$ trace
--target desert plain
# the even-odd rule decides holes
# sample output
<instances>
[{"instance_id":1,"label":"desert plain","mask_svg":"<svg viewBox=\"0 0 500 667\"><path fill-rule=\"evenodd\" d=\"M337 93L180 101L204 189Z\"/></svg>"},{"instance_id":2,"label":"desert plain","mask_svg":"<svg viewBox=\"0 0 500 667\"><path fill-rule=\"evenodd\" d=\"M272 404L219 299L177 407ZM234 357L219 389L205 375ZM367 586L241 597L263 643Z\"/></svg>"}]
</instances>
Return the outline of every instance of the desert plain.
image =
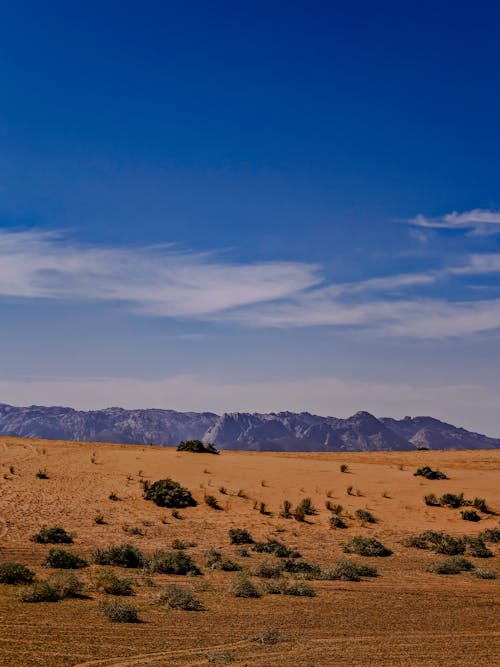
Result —
<instances>
[{"instance_id":1,"label":"desert plain","mask_svg":"<svg viewBox=\"0 0 500 667\"><path fill-rule=\"evenodd\" d=\"M43 526L59 525L74 534L74 542L66 548L88 560L90 565L75 572L86 583L85 596L56 602L28 603L19 600L19 586L0 584L0 666L5 667L179 667L212 665L316 667L327 666L494 666L500 654L499 580L475 578L471 572L443 576L426 571L430 564L447 556L402 545L402 540L425 530L442 531L458 537L500 527L500 451L435 451L352 453L257 453L224 451L217 455L177 452L175 448L52 441L4 437L0 439L0 562L12 561L28 565L41 580L51 574L41 565L51 545L33 543L29 538ZM307 582L316 592L315 598L265 594L256 599L235 598L230 591L236 573L206 568L207 551L214 548L246 569L252 582L263 592L267 581L252 574L261 561L280 559L248 549L249 557L242 557L227 535L230 528L246 528L256 541L277 540L300 552L303 560L327 568L346 558L376 566L379 576L352 581L314 579ZM91 563L95 549L130 542L147 556L159 549L170 549L174 539L196 545L185 550L203 571L200 577L149 574L141 570L116 568L117 573L132 579L135 595L126 600L137 608L141 623L112 623L102 614L101 603L107 596L92 585L99 566ZM170 477L189 489L199 504L176 512L143 499L143 483ZM463 520L459 509L427 506L422 498L431 492L439 496L448 492L484 498L492 511L476 523ZM170 610L157 601L158 591L172 582L192 590L204 605L201 611ZM394 552L391 556L370 558L344 554L343 546L355 535L375 537ZM302 521L279 516L285 498L295 505L308 496L318 512ZM470 558L476 567L500 570L500 544L488 544L492 558ZM331 529L326 502L341 505L346 529ZM444 471L449 480L429 480L412 474L423 464ZM377 520L373 525L355 517L357 509L368 509ZM212 509L203 500L207 494L215 496L221 509ZM47 471L46 480L36 477L39 470Z\"/></svg>"}]
</instances>

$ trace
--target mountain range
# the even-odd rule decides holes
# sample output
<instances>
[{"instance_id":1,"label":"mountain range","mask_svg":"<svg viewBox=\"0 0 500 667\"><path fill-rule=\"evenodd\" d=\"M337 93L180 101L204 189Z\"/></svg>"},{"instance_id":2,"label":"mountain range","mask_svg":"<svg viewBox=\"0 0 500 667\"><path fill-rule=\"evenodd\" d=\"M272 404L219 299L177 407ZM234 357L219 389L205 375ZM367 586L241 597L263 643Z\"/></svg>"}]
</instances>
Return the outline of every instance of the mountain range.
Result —
<instances>
[{"instance_id":1,"label":"mountain range","mask_svg":"<svg viewBox=\"0 0 500 667\"><path fill-rule=\"evenodd\" d=\"M263 414L257 413L225 413L221 415L208 412L178 412L173 410L147 409L128 410L116 407L92 411L81 411L70 408L36 406L22 407L0 404L0 435L80 441L107 442L169 446L177 445L181 440L198 439L213 443L220 449L267 451L368 451L430 449L487 449L500 447L500 440L469 431L430 417L406 417L402 419L378 418L367 412L361 411L346 419L318 416L306 412L300 413L284 412Z\"/></svg>"}]
</instances>

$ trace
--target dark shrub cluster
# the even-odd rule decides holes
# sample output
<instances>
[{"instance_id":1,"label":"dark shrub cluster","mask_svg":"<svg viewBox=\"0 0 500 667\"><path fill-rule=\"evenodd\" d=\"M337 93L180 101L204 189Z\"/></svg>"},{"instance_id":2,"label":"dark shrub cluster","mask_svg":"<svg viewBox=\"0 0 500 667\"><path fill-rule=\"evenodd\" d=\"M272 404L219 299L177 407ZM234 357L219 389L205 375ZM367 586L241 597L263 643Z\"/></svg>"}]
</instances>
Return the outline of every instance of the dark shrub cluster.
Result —
<instances>
[{"instance_id":1,"label":"dark shrub cluster","mask_svg":"<svg viewBox=\"0 0 500 667\"><path fill-rule=\"evenodd\" d=\"M12 562L4 562L0 564L0 584L9 584L13 585L22 584L28 584L32 583L35 577L35 573L23 564Z\"/></svg>"},{"instance_id":2,"label":"dark shrub cluster","mask_svg":"<svg viewBox=\"0 0 500 667\"><path fill-rule=\"evenodd\" d=\"M158 594L158 600L168 608L175 609L179 609L187 611L199 611L203 609L203 604L196 596L192 590L176 585L169 585L162 589Z\"/></svg>"},{"instance_id":3,"label":"dark shrub cluster","mask_svg":"<svg viewBox=\"0 0 500 667\"><path fill-rule=\"evenodd\" d=\"M51 548L42 564L45 567L64 569L77 569L85 567L88 565L87 561L82 558L78 555L60 548Z\"/></svg>"},{"instance_id":4,"label":"dark shrub cluster","mask_svg":"<svg viewBox=\"0 0 500 667\"><path fill-rule=\"evenodd\" d=\"M219 454L219 452L214 445L209 443L205 445L201 440L189 440L180 442L177 447L177 451L181 451L194 453L198 453Z\"/></svg>"},{"instance_id":5,"label":"dark shrub cluster","mask_svg":"<svg viewBox=\"0 0 500 667\"><path fill-rule=\"evenodd\" d=\"M30 538L33 542L44 544L68 544L73 543L73 536L65 531L66 530L60 526L55 526L51 527L43 526L38 533L37 533Z\"/></svg>"},{"instance_id":6,"label":"dark shrub cluster","mask_svg":"<svg viewBox=\"0 0 500 667\"><path fill-rule=\"evenodd\" d=\"M248 530L241 528L231 528L228 532L230 538L231 544L239 544L237 545L246 544L253 544L254 540Z\"/></svg>"},{"instance_id":7,"label":"dark shrub cluster","mask_svg":"<svg viewBox=\"0 0 500 667\"><path fill-rule=\"evenodd\" d=\"M432 480L441 480L448 479L444 473L439 470L434 470L428 466L423 466L417 470L414 474L414 476L421 476L427 479Z\"/></svg>"},{"instance_id":8,"label":"dark shrub cluster","mask_svg":"<svg viewBox=\"0 0 500 667\"><path fill-rule=\"evenodd\" d=\"M144 498L153 502L162 507L175 508L180 509L197 505L189 490L170 478L154 481L146 487L144 491Z\"/></svg>"},{"instance_id":9,"label":"dark shrub cluster","mask_svg":"<svg viewBox=\"0 0 500 667\"><path fill-rule=\"evenodd\" d=\"M104 570L96 573L94 577L94 584L97 591L112 595L121 596L130 596L134 594L131 580L119 577L111 570Z\"/></svg>"},{"instance_id":10,"label":"dark shrub cluster","mask_svg":"<svg viewBox=\"0 0 500 667\"><path fill-rule=\"evenodd\" d=\"M460 512L461 515L463 520L474 522L477 522L481 520L481 518L477 513L475 510L465 510Z\"/></svg>"},{"instance_id":11,"label":"dark shrub cluster","mask_svg":"<svg viewBox=\"0 0 500 667\"><path fill-rule=\"evenodd\" d=\"M130 544L124 544L111 546L106 549L97 549L93 555L93 562L98 565L115 566L126 568L139 568L145 566L146 559L140 550Z\"/></svg>"},{"instance_id":12,"label":"dark shrub cluster","mask_svg":"<svg viewBox=\"0 0 500 667\"><path fill-rule=\"evenodd\" d=\"M493 543L500 543L500 529L487 529L483 531L478 535L483 541Z\"/></svg>"},{"instance_id":13,"label":"dark shrub cluster","mask_svg":"<svg viewBox=\"0 0 500 667\"><path fill-rule=\"evenodd\" d=\"M357 509L355 512L355 516L360 520L364 522L371 523L376 523L376 519L372 513L365 509Z\"/></svg>"},{"instance_id":14,"label":"dark shrub cluster","mask_svg":"<svg viewBox=\"0 0 500 667\"><path fill-rule=\"evenodd\" d=\"M427 571L433 573L443 575L453 575L458 574L464 571L469 571L474 569L474 565L472 563L462 556L451 556L445 560L433 563L429 566Z\"/></svg>"},{"instance_id":15,"label":"dark shrub cluster","mask_svg":"<svg viewBox=\"0 0 500 667\"><path fill-rule=\"evenodd\" d=\"M267 553L272 554L280 558L300 558L301 554L299 552L288 547L282 543L276 540L268 540L265 542L256 542L252 548L255 551L259 553Z\"/></svg>"},{"instance_id":16,"label":"dark shrub cluster","mask_svg":"<svg viewBox=\"0 0 500 667\"><path fill-rule=\"evenodd\" d=\"M378 576L377 569L369 565L350 560L338 561L332 568L325 569L322 573L322 578L329 580L356 581L361 581L362 577L374 577Z\"/></svg>"},{"instance_id":17,"label":"dark shrub cluster","mask_svg":"<svg viewBox=\"0 0 500 667\"><path fill-rule=\"evenodd\" d=\"M464 538L465 548L466 554L472 557L481 558L488 558L493 556L493 554L489 548L486 545L483 540L480 536L465 536Z\"/></svg>"},{"instance_id":18,"label":"dark shrub cluster","mask_svg":"<svg viewBox=\"0 0 500 667\"><path fill-rule=\"evenodd\" d=\"M178 575L188 575L197 576L202 573L190 556L182 551L177 550L169 551L158 550L152 556L147 565L147 568L150 573Z\"/></svg>"},{"instance_id":19,"label":"dark shrub cluster","mask_svg":"<svg viewBox=\"0 0 500 667\"><path fill-rule=\"evenodd\" d=\"M448 506L452 508L456 509L460 507L470 505L471 501L466 500L463 493L457 494L450 493L446 493L440 498L439 502L441 506Z\"/></svg>"},{"instance_id":20,"label":"dark shrub cluster","mask_svg":"<svg viewBox=\"0 0 500 667\"><path fill-rule=\"evenodd\" d=\"M274 561L266 560L261 562L256 566L254 571L254 575L259 577L268 579L281 577L283 572L283 568L282 564L273 562Z\"/></svg>"},{"instance_id":21,"label":"dark shrub cluster","mask_svg":"<svg viewBox=\"0 0 500 667\"><path fill-rule=\"evenodd\" d=\"M307 579L320 578L321 574L321 570L318 565L301 560L286 559L283 564L283 570L291 574L293 574L301 578Z\"/></svg>"},{"instance_id":22,"label":"dark shrub cluster","mask_svg":"<svg viewBox=\"0 0 500 667\"><path fill-rule=\"evenodd\" d=\"M211 508L216 510L220 510L222 509L218 502L217 498L214 496L209 494L205 494L204 499L205 504Z\"/></svg>"},{"instance_id":23,"label":"dark shrub cluster","mask_svg":"<svg viewBox=\"0 0 500 667\"><path fill-rule=\"evenodd\" d=\"M331 528L336 528L343 529L347 528L347 525L341 517L334 514L330 517L329 522Z\"/></svg>"},{"instance_id":24,"label":"dark shrub cluster","mask_svg":"<svg viewBox=\"0 0 500 667\"><path fill-rule=\"evenodd\" d=\"M355 536L345 545L344 550L345 553L352 553L369 557L386 557L391 555L392 551L376 539L359 536Z\"/></svg>"},{"instance_id":25,"label":"dark shrub cluster","mask_svg":"<svg viewBox=\"0 0 500 667\"><path fill-rule=\"evenodd\" d=\"M101 606L104 615L112 622L121 623L138 623L139 619L137 610L134 606L120 602L116 600L105 601Z\"/></svg>"},{"instance_id":26,"label":"dark shrub cluster","mask_svg":"<svg viewBox=\"0 0 500 667\"><path fill-rule=\"evenodd\" d=\"M212 549L208 552L207 556L206 567L213 570L230 571L238 571L242 569L240 565L231 560L227 558L224 558L220 552Z\"/></svg>"}]
</instances>

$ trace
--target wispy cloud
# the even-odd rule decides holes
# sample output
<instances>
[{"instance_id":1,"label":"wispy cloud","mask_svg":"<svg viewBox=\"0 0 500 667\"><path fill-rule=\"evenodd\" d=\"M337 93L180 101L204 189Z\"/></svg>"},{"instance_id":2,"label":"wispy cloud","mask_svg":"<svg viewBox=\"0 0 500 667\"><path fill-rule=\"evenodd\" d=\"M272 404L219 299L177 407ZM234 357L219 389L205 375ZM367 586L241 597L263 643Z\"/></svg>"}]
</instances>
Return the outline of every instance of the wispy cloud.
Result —
<instances>
[{"instance_id":1,"label":"wispy cloud","mask_svg":"<svg viewBox=\"0 0 500 667\"><path fill-rule=\"evenodd\" d=\"M250 327L298 327L327 326L364 328L397 336L424 338L441 338L470 335L500 329L500 299L454 300L430 295L428 291L444 278L500 273L500 254L470 254L461 263L435 270L375 277L353 282L327 284L318 265L304 262L259 262L235 263L218 254L180 251L171 245L138 248L96 247L77 244L58 234L33 231L14 232L0 231L0 297L38 298L68 301L88 300L120 303L137 313L164 317L232 323Z\"/></svg>"},{"instance_id":2,"label":"wispy cloud","mask_svg":"<svg viewBox=\"0 0 500 667\"><path fill-rule=\"evenodd\" d=\"M483 234L500 233L500 210L486 209L477 208L468 211L460 212L454 211L445 215L436 217L430 217L420 214L406 221L411 225L422 228L449 229L467 229L471 230L476 234Z\"/></svg>"}]
</instances>

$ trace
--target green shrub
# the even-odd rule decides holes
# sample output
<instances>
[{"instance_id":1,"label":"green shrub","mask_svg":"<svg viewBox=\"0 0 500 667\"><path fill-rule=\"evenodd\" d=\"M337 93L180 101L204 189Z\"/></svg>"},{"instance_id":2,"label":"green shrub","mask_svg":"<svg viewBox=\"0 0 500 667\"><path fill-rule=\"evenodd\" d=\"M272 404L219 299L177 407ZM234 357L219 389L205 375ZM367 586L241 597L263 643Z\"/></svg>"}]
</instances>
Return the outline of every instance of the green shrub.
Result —
<instances>
[{"instance_id":1,"label":"green shrub","mask_svg":"<svg viewBox=\"0 0 500 667\"><path fill-rule=\"evenodd\" d=\"M391 555L392 551L376 539L374 538L368 538L360 536L354 536L344 548L344 553L354 553L362 556L373 557L386 557Z\"/></svg>"},{"instance_id":2,"label":"green shrub","mask_svg":"<svg viewBox=\"0 0 500 667\"><path fill-rule=\"evenodd\" d=\"M466 552L468 556L479 558L488 558L494 556L490 549L486 546L484 542L479 536L475 537L469 536L465 536L464 540L466 547Z\"/></svg>"},{"instance_id":3,"label":"green shrub","mask_svg":"<svg viewBox=\"0 0 500 667\"><path fill-rule=\"evenodd\" d=\"M100 606L104 614L111 622L122 623L138 623L139 619L137 610L134 606L122 603L116 600L107 600Z\"/></svg>"},{"instance_id":4,"label":"green shrub","mask_svg":"<svg viewBox=\"0 0 500 667\"><path fill-rule=\"evenodd\" d=\"M455 509L465 505L471 505L470 501L464 500L464 493L456 494L451 493L447 493L440 497L440 506L448 506Z\"/></svg>"},{"instance_id":5,"label":"green shrub","mask_svg":"<svg viewBox=\"0 0 500 667\"><path fill-rule=\"evenodd\" d=\"M481 518L477 513L476 511L472 510L465 510L460 512L461 515L463 520L474 522L477 522L481 520Z\"/></svg>"},{"instance_id":6,"label":"green shrub","mask_svg":"<svg viewBox=\"0 0 500 667\"><path fill-rule=\"evenodd\" d=\"M329 522L331 528L336 528L343 529L347 528L347 525L342 518L336 515L334 515L330 517Z\"/></svg>"},{"instance_id":7,"label":"green shrub","mask_svg":"<svg viewBox=\"0 0 500 667\"><path fill-rule=\"evenodd\" d=\"M45 544L68 544L73 543L73 536L65 531L66 530L60 526L49 527L43 526L38 533L37 533L30 538L33 542Z\"/></svg>"},{"instance_id":8,"label":"green shrub","mask_svg":"<svg viewBox=\"0 0 500 667\"><path fill-rule=\"evenodd\" d=\"M479 534L479 536L483 541L493 543L500 543L500 529L486 529Z\"/></svg>"},{"instance_id":9,"label":"green shrub","mask_svg":"<svg viewBox=\"0 0 500 667\"><path fill-rule=\"evenodd\" d=\"M179 509L197 505L189 490L183 487L177 482L169 478L152 482L144 492L144 498L153 502L162 507L175 508Z\"/></svg>"},{"instance_id":10,"label":"green shrub","mask_svg":"<svg viewBox=\"0 0 500 667\"><path fill-rule=\"evenodd\" d=\"M253 544L254 540L248 530L240 528L231 528L228 532L230 538L231 544L239 544L237 545L246 544Z\"/></svg>"},{"instance_id":11,"label":"green shrub","mask_svg":"<svg viewBox=\"0 0 500 667\"><path fill-rule=\"evenodd\" d=\"M167 608L175 609L179 609L187 611L199 611L203 609L203 604L196 596L194 592L183 587L174 584L164 587L158 594L158 600L167 606Z\"/></svg>"},{"instance_id":12,"label":"green shrub","mask_svg":"<svg viewBox=\"0 0 500 667\"><path fill-rule=\"evenodd\" d=\"M243 598L260 598L261 594L247 576L241 574L236 576L232 583L231 592L234 597Z\"/></svg>"},{"instance_id":13,"label":"green shrub","mask_svg":"<svg viewBox=\"0 0 500 667\"><path fill-rule=\"evenodd\" d=\"M440 502L439 500L434 493L432 493L424 496L424 501L428 506L432 506L436 507L440 506Z\"/></svg>"},{"instance_id":14,"label":"green shrub","mask_svg":"<svg viewBox=\"0 0 500 667\"><path fill-rule=\"evenodd\" d=\"M206 494L205 493L204 500L205 504L211 508L216 510L220 510L222 509L218 502L216 497L212 495Z\"/></svg>"},{"instance_id":15,"label":"green shrub","mask_svg":"<svg viewBox=\"0 0 500 667\"><path fill-rule=\"evenodd\" d=\"M287 559L283 564L283 570L289 573L297 575L303 578L319 578L321 575L321 570L319 566L306 561Z\"/></svg>"},{"instance_id":16,"label":"green shrub","mask_svg":"<svg viewBox=\"0 0 500 667\"><path fill-rule=\"evenodd\" d=\"M376 523L376 519L372 513L365 509L357 509L355 512L355 516L360 520L364 522L371 523Z\"/></svg>"},{"instance_id":17,"label":"green shrub","mask_svg":"<svg viewBox=\"0 0 500 667\"><path fill-rule=\"evenodd\" d=\"M433 573L443 575L454 575L465 571L474 570L474 565L462 556L452 556L443 561L433 563L428 567L427 571Z\"/></svg>"},{"instance_id":18,"label":"green shrub","mask_svg":"<svg viewBox=\"0 0 500 667\"><path fill-rule=\"evenodd\" d=\"M212 570L231 571L238 571L242 569L240 565L229 559L223 557L221 553L213 549L210 549L207 555L208 557L206 562L206 566Z\"/></svg>"},{"instance_id":19,"label":"green shrub","mask_svg":"<svg viewBox=\"0 0 500 667\"><path fill-rule=\"evenodd\" d=\"M93 555L93 562L98 565L115 566L126 568L139 568L144 566L145 562L144 556L140 550L130 544L110 546L106 549L97 549Z\"/></svg>"},{"instance_id":20,"label":"green shrub","mask_svg":"<svg viewBox=\"0 0 500 667\"><path fill-rule=\"evenodd\" d=\"M35 573L23 564L12 562L4 562L0 564L0 584L9 584L13 585L22 584L28 584L32 583L35 577Z\"/></svg>"},{"instance_id":21,"label":"green shrub","mask_svg":"<svg viewBox=\"0 0 500 667\"><path fill-rule=\"evenodd\" d=\"M428 466L423 466L417 470L414 474L414 476L421 476L427 479L432 480L441 480L448 479L446 475L442 472L438 470L434 470Z\"/></svg>"},{"instance_id":22,"label":"green shrub","mask_svg":"<svg viewBox=\"0 0 500 667\"><path fill-rule=\"evenodd\" d=\"M40 581L22 589L20 595L21 601L29 603L48 602L57 602L59 599L56 592L47 581Z\"/></svg>"},{"instance_id":23,"label":"green shrub","mask_svg":"<svg viewBox=\"0 0 500 667\"><path fill-rule=\"evenodd\" d=\"M496 570L483 568L477 568L472 571L472 575L477 578L482 579L488 579L490 580L499 578L499 574Z\"/></svg>"},{"instance_id":24,"label":"green shrub","mask_svg":"<svg viewBox=\"0 0 500 667\"><path fill-rule=\"evenodd\" d=\"M219 454L219 452L214 445L209 443L205 445L201 440L181 441L177 447L177 451L181 451L195 453L200 453Z\"/></svg>"},{"instance_id":25,"label":"green shrub","mask_svg":"<svg viewBox=\"0 0 500 667\"><path fill-rule=\"evenodd\" d=\"M265 542L258 542L253 545L253 550L259 553L266 553L273 554L280 558L300 558L301 554L299 552L288 547L282 543L276 540L268 540Z\"/></svg>"},{"instance_id":26,"label":"green shrub","mask_svg":"<svg viewBox=\"0 0 500 667\"><path fill-rule=\"evenodd\" d=\"M51 548L48 553L42 565L46 567L62 569L79 569L87 566L89 564L85 560L76 554L59 548Z\"/></svg>"},{"instance_id":27,"label":"green shrub","mask_svg":"<svg viewBox=\"0 0 500 667\"><path fill-rule=\"evenodd\" d=\"M360 581L362 577L374 577L378 576L378 572L374 567L351 560L343 560L336 563L333 567L323 571L322 578L330 580L355 581Z\"/></svg>"},{"instance_id":28,"label":"green shrub","mask_svg":"<svg viewBox=\"0 0 500 667\"><path fill-rule=\"evenodd\" d=\"M259 563L256 567L254 571L254 575L263 578L269 579L273 578L277 578L281 576L283 571L283 566L268 560Z\"/></svg>"},{"instance_id":29,"label":"green shrub","mask_svg":"<svg viewBox=\"0 0 500 667\"><path fill-rule=\"evenodd\" d=\"M189 555L181 551L176 550L172 551L157 550L152 556L147 566L150 573L180 575L188 575L197 576L201 574L200 570Z\"/></svg>"},{"instance_id":30,"label":"green shrub","mask_svg":"<svg viewBox=\"0 0 500 667\"><path fill-rule=\"evenodd\" d=\"M119 577L111 570L103 570L96 573L93 580L97 591L112 595L121 596L130 596L134 594L131 580Z\"/></svg>"}]
</instances>

